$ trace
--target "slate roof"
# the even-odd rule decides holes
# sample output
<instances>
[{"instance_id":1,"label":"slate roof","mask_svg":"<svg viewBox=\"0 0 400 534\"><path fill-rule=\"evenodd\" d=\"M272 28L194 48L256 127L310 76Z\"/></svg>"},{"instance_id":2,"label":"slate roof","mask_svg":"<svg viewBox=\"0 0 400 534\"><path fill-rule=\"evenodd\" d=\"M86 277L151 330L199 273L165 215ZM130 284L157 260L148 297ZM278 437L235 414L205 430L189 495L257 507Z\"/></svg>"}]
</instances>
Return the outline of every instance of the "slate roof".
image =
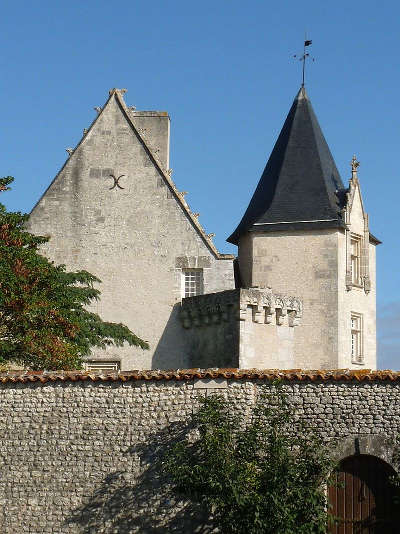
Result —
<instances>
[{"instance_id":1,"label":"slate roof","mask_svg":"<svg viewBox=\"0 0 400 534\"><path fill-rule=\"evenodd\" d=\"M44 384L48 382L111 382L142 381L190 381L200 379L258 380L269 381L281 380L285 381L322 382L364 382L379 381L400 382L400 371L384 370L375 371L367 369L359 370L340 369L332 370L314 370L292 369L288 370L268 369L252 369L222 368L202 369L196 368L192 369L164 370L102 371L11 371L0 373L0 383L26 383L35 382L39 384Z\"/></svg>"},{"instance_id":2,"label":"slate roof","mask_svg":"<svg viewBox=\"0 0 400 534\"><path fill-rule=\"evenodd\" d=\"M301 87L294 101L250 203L238 227L227 240L236 245L240 236L248 231L269 231L311 228L345 227L340 212L345 200L345 189L334 161L304 87Z\"/></svg>"}]
</instances>

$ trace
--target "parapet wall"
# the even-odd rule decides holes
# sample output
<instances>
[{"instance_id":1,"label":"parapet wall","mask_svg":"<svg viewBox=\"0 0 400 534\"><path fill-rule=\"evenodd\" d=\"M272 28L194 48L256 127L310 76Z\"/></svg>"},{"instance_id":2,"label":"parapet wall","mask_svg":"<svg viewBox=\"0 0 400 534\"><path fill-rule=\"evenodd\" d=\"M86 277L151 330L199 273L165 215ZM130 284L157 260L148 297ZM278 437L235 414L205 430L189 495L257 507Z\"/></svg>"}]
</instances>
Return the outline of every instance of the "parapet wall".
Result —
<instances>
[{"instance_id":1,"label":"parapet wall","mask_svg":"<svg viewBox=\"0 0 400 534\"><path fill-rule=\"evenodd\" d=\"M271 288L243 288L196 296L183 299L180 314L181 322L185 330L186 361L193 367L206 367L265 368L294 368L294 328L300 324L302 313L302 301L294 296L274 294Z\"/></svg>"},{"instance_id":2,"label":"parapet wall","mask_svg":"<svg viewBox=\"0 0 400 534\"><path fill-rule=\"evenodd\" d=\"M1 465L0 488L0 533L5 534L78 533L82 534L196 532L196 517L191 517L188 510L171 496L160 474L159 459L174 439L178 428L197 407L200 396L217 392L227 396L238 416L246 416L263 386L269 387L279 377L299 415L319 426L327 440L339 438L339 455L345 456L356 452L375 454L390 462L392 453L391 441L400 431L400 373L386 372L314 371L244 371L219 369L204 371L199 370L108 373L60 373L0 374L0 451Z\"/></svg>"}]
</instances>

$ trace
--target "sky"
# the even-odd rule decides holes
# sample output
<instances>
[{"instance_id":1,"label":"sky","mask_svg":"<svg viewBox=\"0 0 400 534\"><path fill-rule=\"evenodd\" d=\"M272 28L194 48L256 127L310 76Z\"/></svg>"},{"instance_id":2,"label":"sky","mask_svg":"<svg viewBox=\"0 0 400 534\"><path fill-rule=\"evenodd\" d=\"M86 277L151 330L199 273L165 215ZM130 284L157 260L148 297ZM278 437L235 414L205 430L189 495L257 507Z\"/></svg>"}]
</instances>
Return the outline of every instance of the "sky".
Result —
<instances>
[{"instance_id":1,"label":"sky","mask_svg":"<svg viewBox=\"0 0 400 534\"><path fill-rule=\"evenodd\" d=\"M400 255L398 230L400 226L398 156L400 113L398 103L399 84L400 4L394 1L347 1L325 2L206 0L199 2L177 0L144 2L67 1L13 2L6 0L2 2L1 99L0 173L16 177L12 192L1 198L9 209L29 212L67 158L66 148L75 146L96 115L93 107L104 105L111 87L126 88L125 101L141 110L167 110L171 118L171 166L177 189L188 191L187 201L208 233L217 233L214 241L221 252L236 253L236 248L224 241L237 226L255 188L301 82L301 64L293 55L301 53L305 34L313 41L308 50L315 60L306 67L306 88L345 185L350 177L350 161L354 153L360 162L359 177L372 233L383 241L377 253L378 368L400 369Z\"/></svg>"}]
</instances>

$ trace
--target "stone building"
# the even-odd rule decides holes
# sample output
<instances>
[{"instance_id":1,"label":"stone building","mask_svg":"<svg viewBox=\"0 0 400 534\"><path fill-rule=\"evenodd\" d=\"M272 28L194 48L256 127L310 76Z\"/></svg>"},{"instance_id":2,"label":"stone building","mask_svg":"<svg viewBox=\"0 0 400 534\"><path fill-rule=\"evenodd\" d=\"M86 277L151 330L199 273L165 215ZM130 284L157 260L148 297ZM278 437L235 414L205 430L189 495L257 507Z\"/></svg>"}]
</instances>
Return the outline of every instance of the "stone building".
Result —
<instances>
[{"instance_id":1,"label":"stone building","mask_svg":"<svg viewBox=\"0 0 400 534\"><path fill-rule=\"evenodd\" d=\"M379 242L369 231L368 217L364 209L357 172L358 162L353 158L349 188L344 186L303 86L295 99L251 201L240 223L228 240L238 246L238 257L219 253L185 200L172 181L169 165L169 118L167 112L141 111L126 106L122 90L112 89L108 100L75 149L67 149L70 157L30 214L30 231L52 236L44 252L52 259L70 269L86 269L102 279L102 299L93 307L104 319L124 323L150 344L150 352L128 347L94 352L87 364L91 368L137 369L211 367L264 368L376 368L375 269L375 247Z\"/></svg>"}]
</instances>

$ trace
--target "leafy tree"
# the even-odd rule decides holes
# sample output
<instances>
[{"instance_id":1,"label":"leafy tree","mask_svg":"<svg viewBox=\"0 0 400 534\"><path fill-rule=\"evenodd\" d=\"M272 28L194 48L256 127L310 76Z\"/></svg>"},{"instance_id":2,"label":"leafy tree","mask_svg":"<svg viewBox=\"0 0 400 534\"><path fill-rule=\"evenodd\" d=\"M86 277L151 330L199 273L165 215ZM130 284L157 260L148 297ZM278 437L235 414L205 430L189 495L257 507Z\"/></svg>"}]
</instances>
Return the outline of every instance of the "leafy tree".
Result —
<instances>
[{"instance_id":1,"label":"leafy tree","mask_svg":"<svg viewBox=\"0 0 400 534\"><path fill-rule=\"evenodd\" d=\"M294 534L325 533L327 528L327 501L325 484L333 467L329 452L320 435L312 428L307 427L296 419L286 397L278 387L275 392L263 393L253 409L247 425L234 414L228 402L218 395L203 399L200 409L192 418L192 429L184 440L175 445L164 457L164 467L171 479L174 490L182 497L205 508L219 532L226 534Z\"/></svg>"},{"instance_id":2,"label":"leafy tree","mask_svg":"<svg viewBox=\"0 0 400 534\"><path fill-rule=\"evenodd\" d=\"M92 347L104 348L109 345L121 346L126 343L148 349L148 344L136 336L123 324L104 322L98 315L87 310L86 306L99 298L100 292L93 285L101 281L86 271L68 272L64 265L56 265L39 253L39 247L48 241L47 237L33 235L24 229L29 215L7 211L4 205L0 203L0 364L12 361L32 369L76 369L82 366L82 357L89 354ZM13 181L12 177L0 178L0 192L7 191Z\"/></svg>"}]
</instances>

